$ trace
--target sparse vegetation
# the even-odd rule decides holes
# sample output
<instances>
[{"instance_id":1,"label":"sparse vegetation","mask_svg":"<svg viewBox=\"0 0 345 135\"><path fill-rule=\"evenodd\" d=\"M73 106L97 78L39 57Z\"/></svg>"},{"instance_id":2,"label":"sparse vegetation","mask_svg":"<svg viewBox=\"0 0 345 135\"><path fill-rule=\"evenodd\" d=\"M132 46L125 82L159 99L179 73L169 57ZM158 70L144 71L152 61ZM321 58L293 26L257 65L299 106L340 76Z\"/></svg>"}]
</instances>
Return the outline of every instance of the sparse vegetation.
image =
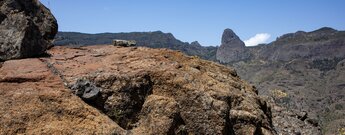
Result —
<instances>
[{"instance_id":1,"label":"sparse vegetation","mask_svg":"<svg viewBox=\"0 0 345 135\"><path fill-rule=\"evenodd\" d=\"M345 127L341 128L339 128L338 131L338 135L345 135Z\"/></svg>"},{"instance_id":2,"label":"sparse vegetation","mask_svg":"<svg viewBox=\"0 0 345 135\"><path fill-rule=\"evenodd\" d=\"M121 110L114 109L114 111L113 109L110 113L109 111L110 115L109 116L113 117L111 118L118 122L125 117L125 113Z\"/></svg>"},{"instance_id":3,"label":"sparse vegetation","mask_svg":"<svg viewBox=\"0 0 345 135\"><path fill-rule=\"evenodd\" d=\"M272 90L271 92L273 96L273 97L278 98L283 98L288 96L288 94L287 93L282 91L283 90L277 89Z\"/></svg>"},{"instance_id":4,"label":"sparse vegetation","mask_svg":"<svg viewBox=\"0 0 345 135\"><path fill-rule=\"evenodd\" d=\"M272 91L271 89L271 94L273 98L277 103L282 104L286 104L290 103L291 100L287 93L282 90L278 89L273 89Z\"/></svg>"},{"instance_id":5,"label":"sparse vegetation","mask_svg":"<svg viewBox=\"0 0 345 135\"><path fill-rule=\"evenodd\" d=\"M313 60L310 66L313 68L319 69L321 71L327 71L334 70L339 62L345 58L340 58L336 57L332 59L321 59Z\"/></svg>"}]
</instances>

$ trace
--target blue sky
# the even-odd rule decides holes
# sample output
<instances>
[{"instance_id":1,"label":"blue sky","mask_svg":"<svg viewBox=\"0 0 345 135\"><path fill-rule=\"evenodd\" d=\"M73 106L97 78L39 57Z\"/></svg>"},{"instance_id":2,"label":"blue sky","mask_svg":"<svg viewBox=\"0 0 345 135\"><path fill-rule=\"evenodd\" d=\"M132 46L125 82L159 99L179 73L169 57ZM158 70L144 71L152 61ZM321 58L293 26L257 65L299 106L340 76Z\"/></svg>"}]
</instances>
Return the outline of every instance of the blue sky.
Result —
<instances>
[{"instance_id":1,"label":"blue sky","mask_svg":"<svg viewBox=\"0 0 345 135\"><path fill-rule=\"evenodd\" d=\"M176 38L186 42L199 41L203 46L216 45L220 45L222 32L226 28L232 28L242 40L253 39L247 42L268 42L272 41L283 34L298 31L298 30L311 31L326 26L341 30L345 30L345 0L41 0L42 3L51 9L53 13L58 20L60 31L71 31L88 33L117 32L132 32L155 31L159 30L172 33Z\"/></svg>"}]
</instances>

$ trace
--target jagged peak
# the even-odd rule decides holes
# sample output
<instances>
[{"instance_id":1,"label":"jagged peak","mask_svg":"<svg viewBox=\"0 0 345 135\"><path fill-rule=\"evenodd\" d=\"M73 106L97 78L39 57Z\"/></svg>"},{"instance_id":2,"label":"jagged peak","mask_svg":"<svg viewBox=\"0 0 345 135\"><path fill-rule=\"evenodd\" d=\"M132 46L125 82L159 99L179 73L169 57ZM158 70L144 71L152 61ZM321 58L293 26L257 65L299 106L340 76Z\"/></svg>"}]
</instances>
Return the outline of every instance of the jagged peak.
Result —
<instances>
[{"instance_id":1,"label":"jagged peak","mask_svg":"<svg viewBox=\"0 0 345 135\"><path fill-rule=\"evenodd\" d=\"M245 57L242 57L243 52L244 54L245 49L245 45L243 41L235 34L233 30L229 29L225 29L222 36L222 41L221 45L217 50L216 55L216 59L223 63L228 63L245 59L246 55Z\"/></svg>"},{"instance_id":2,"label":"jagged peak","mask_svg":"<svg viewBox=\"0 0 345 135\"><path fill-rule=\"evenodd\" d=\"M222 37L222 44L226 44L234 40L240 39L239 38L232 29L227 28L227 29L224 30Z\"/></svg>"}]
</instances>

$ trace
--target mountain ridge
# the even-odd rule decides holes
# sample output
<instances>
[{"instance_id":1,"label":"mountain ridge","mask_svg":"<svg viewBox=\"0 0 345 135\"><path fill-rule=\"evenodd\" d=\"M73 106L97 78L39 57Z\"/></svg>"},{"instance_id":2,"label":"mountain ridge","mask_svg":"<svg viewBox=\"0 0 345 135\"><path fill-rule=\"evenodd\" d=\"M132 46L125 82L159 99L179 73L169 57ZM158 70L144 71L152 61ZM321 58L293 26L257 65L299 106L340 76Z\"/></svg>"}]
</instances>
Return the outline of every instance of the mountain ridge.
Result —
<instances>
[{"instance_id":1,"label":"mountain ridge","mask_svg":"<svg viewBox=\"0 0 345 135\"><path fill-rule=\"evenodd\" d=\"M79 46L101 44L110 44L112 40L117 38L121 39L130 40L135 40L138 42L138 46L144 46L152 48L166 48L174 50L179 50L183 52L188 55L194 56L194 55L204 59L214 61L218 61L216 58L218 48L222 46L210 46L196 45L186 42L176 39L172 33L165 33L161 31L154 31L150 32L132 32L110 33L111 32L91 34L79 32L58 32L58 33L55 39L54 45L61 46L70 45L75 46ZM271 59L286 60L291 59L284 56L276 58L272 58L266 54L271 54L266 51L277 51L278 46L283 45L291 48L291 45L295 45L293 48L299 49L296 45L301 44L304 46L312 45L317 42L319 43L328 42L345 42L344 38L345 36L345 31L338 30L328 27L323 27L314 31L306 32L302 31L298 31L291 33L284 34L280 36L275 40L270 43L266 44L260 44L257 46L246 46L243 48L247 51L241 51L244 56L239 60L253 59L253 57L261 57L258 59ZM301 57L305 57L307 55L301 54L297 54ZM326 50L317 48L317 50L309 50L311 51ZM326 55L340 54L338 53L330 53ZM232 60L224 62L227 63ZM326 57L325 55L321 57Z\"/></svg>"},{"instance_id":2,"label":"mountain ridge","mask_svg":"<svg viewBox=\"0 0 345 135\"><path fill-rule=\"evenodd\" d=\"M75 32L59 32L56 37L54 44L58 46L62 46L66 45L73 46L80 46L102 44L111 44L113 39L136 40L138 46L144 46L152 48L166 48L174 50L179 50L189 55L196 56L209 60L215 60L215 52L217 47L210 46L206 47L200 45L192 44L193 42L190 44L187 42L183 42L177 39L170 33L164 33L161 31L155 31L151 32L141 32L119 33L107 33L91 34Z\"/></svg>"}]
</instances>

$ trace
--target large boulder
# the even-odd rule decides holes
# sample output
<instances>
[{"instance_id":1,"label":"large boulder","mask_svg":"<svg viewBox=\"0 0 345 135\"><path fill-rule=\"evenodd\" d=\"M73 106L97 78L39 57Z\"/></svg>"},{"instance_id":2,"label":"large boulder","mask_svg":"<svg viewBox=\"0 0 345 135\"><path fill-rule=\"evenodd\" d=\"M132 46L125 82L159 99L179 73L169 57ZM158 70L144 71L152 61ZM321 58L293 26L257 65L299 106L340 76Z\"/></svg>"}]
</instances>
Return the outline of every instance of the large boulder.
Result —
<instances>
[{"instance_id":1,"label":"large boulder","mask_svg":"<svg viewBox=\"0 0 345 135\"><path fill-rule=\"evenodd\" d=\"M234 62L242 60L244 60L246 56L245 55L245 45L243 41L230 29L225 29L222 36L222 42L220 46L217 51L216 55L216 59L222 63L227 63Z\"/></svg>"},{"instance_id":2,"label":"large boulder","mask_svg":"<svg viewBox=\"0 0 345 135\"><path fill-rule=\"evenodd\" d=\"M94 99L85 101L90 105L97 108L116 122L121 127L129 133L136 134L247 134L263 134L267 135L274 134L271 118L271 112L265 101L258 96L255 88L243 81L237 76L235 71L224 66L220 65L193 57L187 57L181 53L163 49L152 49L139 47L135 48L120 47L114 46L91 46L89 47L77 48L55 47L49 50L51 57L43 59L52 66L62 76L66 86L73 88L76 84L81 85L80 80L84 80L99 88L99 95Z\"/></svg>"},{"instance_id":3,"label":"large boulder","mask_svg":"<svg viewBox=\"0 0 345 135\"><path fill-rule=\"evenodd\" d=\"M56 20L48 8L47 8L37 0L2 0L0 3L0 62L1 61L12 59L24 58L31 57L43 54L51 45L51 41L53 40L56 33L57 33L58 25Z\"/></svg>"},{"instance_id":4,"label":"large boulder","mask_svg":"<svg viewBox=\"0 0 345 135\"><path fill-rule=\"evenodd\" d=\"M109 45L105 46L99 45L80 48L54 47L48 51L52 57L44 58L35 58L20 60L9 60L0 65L0 134L121 134L131 134L135 135L150 134L231 134L246 135L257 134L268 135L275 134L270 108L266 102L258 96L255 88L239 78L234 70L221 65L194 57L188 57L179 52L163 49L152 49L140 47L122 47Z\"/></svg>"}]
</instances>

